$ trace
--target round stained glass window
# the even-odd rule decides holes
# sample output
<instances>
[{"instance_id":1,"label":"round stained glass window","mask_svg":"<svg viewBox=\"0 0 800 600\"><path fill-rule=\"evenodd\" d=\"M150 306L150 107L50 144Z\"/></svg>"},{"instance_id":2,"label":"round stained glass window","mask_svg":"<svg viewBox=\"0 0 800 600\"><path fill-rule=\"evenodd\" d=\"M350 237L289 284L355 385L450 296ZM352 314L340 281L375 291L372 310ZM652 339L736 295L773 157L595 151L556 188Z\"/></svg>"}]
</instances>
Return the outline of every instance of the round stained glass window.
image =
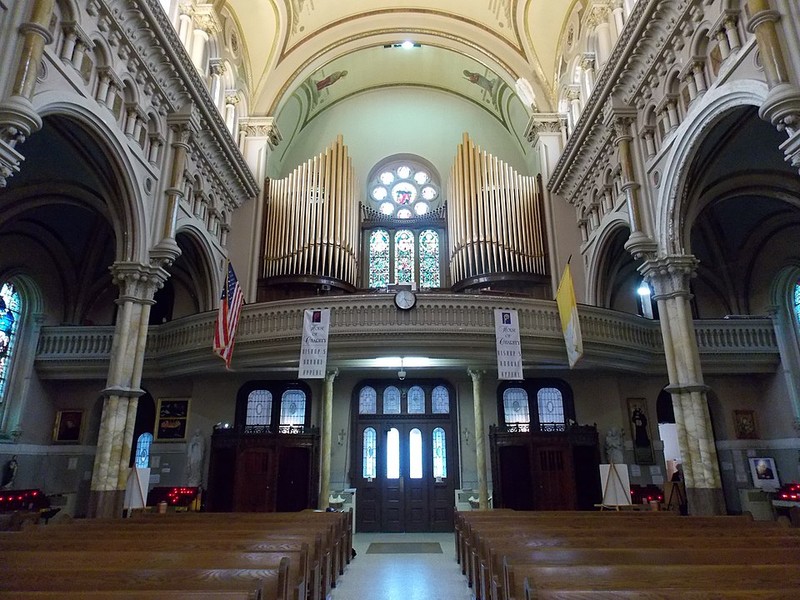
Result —
<instances>
[{"instance_id":1,"label":"round stained glass window","mask_svg":"<svg viewBox=\"0 0 800 600\"><path fill-rule=\"evenodd\" d=\"M386 171L381 174L379 178L381 182L385 185L387 185L391 184L394 180L395 179L393 173Z\"/></svg>"},{"instance_id":2,"label":"round stained glass window","mask_svg":"<svg viewBox=\"0 0 800 600\"><path fill-rule=\"evenodd\" d=\"M388 194L388 190L384 187L378 187L372 189L372 197L377 201L381 201L386 198Z\"/></svg>"},{"instance_id":3,"label":"round stained glass window","mask_svg":"<svg viewBox=\"0 0 800 600\"><path fill-rule=\"evenodd\" d=\"M428 174L424 171L418 171L414 176L414 180L418 185L422 185L427 184L430 178Z\"/></svg>"},{"instance_id":4,"label":"round stained glass window","mask_svg":"<svg viewBox=\"0 0 800 600\"><path fill-rule=\"evenodd\" d=\"M411 171L410 167L404 165L399 167L398 166L397 173L398 177L402 179L407 179L411 175Z\"/></svg>"},{"instance_id":5,"label":"round stained glass window","mask_svg":"<svg viewBox=\"0 0 800 600\"><path fill-rule=\"evenodd\" d=\"M430 201L436 198L437 194L438 196L436 189L430 186L427 186L422 189L421 194L424 199Z\"/></svg>"},{"instance_id":6,"label":"round stained glass window","mask_svg":"<svg viewBox=\"0 0 800 600\"><path fill-rule=\"evenodd\" d=\"M417 192L416 187L407 182L400 182L392 188L392 194L396 203L400 205L410 205L416 200Z\"/></svg>"},{"instance_id":7,"label":"round stained glass window","mask_svg":"<svg viewBox=\"0 0 800 600\"><path fill-rule=\"evenodd\" d=\"M387 215L391 215L394 213L394 209L395 207L393 203L389 202L385 202L381 204L380 209L381 213Z\"/></svg>"},{"instance_id":8,"label":"round stained glass window","mask_svg":"<svg viewBox=\"0 0 800 600\"><path fill-rule=\"evenodd\" d=\"M412 212L408 209L404 208L397 211L397 217L401 219L408 219L412 217Z\"/></svg>"},{"instance_id":9,"label":"round stained glass window","mask_svg":"<svg viewBox=\"0 0 800 600\"><path fill-rule=\"evenodd\" d=\"M429 207L427 203L420 201L421 202L417 202L414 206L414 210L417 215L423 215L427 213L429 209Z\"/></svg>"}]
</instances>

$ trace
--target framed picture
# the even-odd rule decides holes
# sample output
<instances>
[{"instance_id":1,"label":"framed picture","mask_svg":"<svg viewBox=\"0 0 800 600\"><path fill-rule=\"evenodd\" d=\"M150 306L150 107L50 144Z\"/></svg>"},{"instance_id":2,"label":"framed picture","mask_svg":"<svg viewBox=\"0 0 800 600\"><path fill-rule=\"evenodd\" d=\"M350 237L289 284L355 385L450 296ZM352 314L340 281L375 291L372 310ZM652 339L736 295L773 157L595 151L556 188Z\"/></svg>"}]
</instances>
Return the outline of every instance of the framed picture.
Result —
<instances>
[{"instance_id":1,"label":"framed picture","mask_svg":"<svg viewBox=\"0 0 800 600\"><path fill-rule=\"evenodd\" d=\"M628 398L628 416L631 429L631 436L636 464L655 464L655 456L653 450L651 429L649 415L647 408L646 398Z\"/></svg>"},{"instance_id":2,"label":"framed picture","mask_svg":"<svg viewBox=\"0 0 800 600\"><path fill-rule=\"evenodd\" d=\"M770 457L760 457L756 458L749 458L750 468L754 487L766 490L774 490L780 487L780 483L774 459Z\"/></svg>"},{"instance_id":3,"label":"framed picture","mask_svg":"<svg viewBox=\"0 0 800 600\"><path fill-rule=\"evenodd\" d=\"M734 428L736 439L757 439L758 437L755 419L755 411L751 410L734 410Z\"/></svg>"},{"instance_id":4,"label":"framed picture","mask_svg":"<svg viewBox=\"0 0 800 600\"><path fill-rule=\"evenodd\" d=\"M61 443L80 443L83 423L83 411L79 410L65 410L63 411L57 411L53 435L54 442Z\"/></svg>"},{"instance_id":5,"label":"framed picture","mask_svg":"<svg viewBox=\"0 0 800 600\"><path fill-rule=\"evenodd\" d=\"M186 437L190 398L162 398L158 400L156 427L154 435L155 440L160 441L184 441Z\"/></svg>"}]
</instances>

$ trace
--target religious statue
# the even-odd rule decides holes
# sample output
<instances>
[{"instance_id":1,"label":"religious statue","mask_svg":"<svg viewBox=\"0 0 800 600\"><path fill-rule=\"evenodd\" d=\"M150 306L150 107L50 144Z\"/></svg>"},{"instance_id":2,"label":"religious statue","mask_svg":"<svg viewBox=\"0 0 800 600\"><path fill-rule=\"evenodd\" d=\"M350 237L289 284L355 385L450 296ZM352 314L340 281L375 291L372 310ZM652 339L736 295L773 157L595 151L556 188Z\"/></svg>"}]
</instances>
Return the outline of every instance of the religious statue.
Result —
<instances>
[{"instance_id":1,"label":"religious statue","mask_svg":"<svg viewBox=\"0 0 800 600\"><path fill-rule=\"evenodd\" d=\"M2 477L2 481L0 484L0 489L12 489L17 474L18 468L17 456L13 455L11 459L7 461L3 468Z\"/></svg>"},{"instance_id":2,"label":"religious statue","mask_svg":"<svg viewBox=\"0 0 800 600\"><path fill-rule=\"evenodd\" d=\"M620 464L624 464L623 445L624 430L620 427L612 427L607 431L605 441L605 450L608 463Z\"/></svg>"},{"instance_id":3,"label":"religious statue","mask_svg":"<svg viewBox=\"0 0 800 600\"><path fill-rule=\"evenodd\" d=\"M192 437L187 445L187 458L185 472L187 487L200 487L202 482L203 466L203 462L205 447L205 442L200 429L196 429Z\"/></svg>"}]
</instances>

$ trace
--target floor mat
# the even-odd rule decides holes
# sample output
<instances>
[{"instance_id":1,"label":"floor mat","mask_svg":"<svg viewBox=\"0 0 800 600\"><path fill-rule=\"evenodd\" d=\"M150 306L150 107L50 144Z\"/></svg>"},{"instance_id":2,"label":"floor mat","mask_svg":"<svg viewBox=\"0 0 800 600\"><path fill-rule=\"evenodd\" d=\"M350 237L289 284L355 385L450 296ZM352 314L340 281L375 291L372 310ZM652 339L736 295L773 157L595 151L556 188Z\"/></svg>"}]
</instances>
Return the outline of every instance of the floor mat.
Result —
<instances>
[{"instance_id":1,"label":"floor mat","mask_svg":"<svg viewBox=\"0 0 800 600\"><path fill-rule=\"evenodd\" d=\"M439 554L443 553L441 546L438 542L372 542L365 553L370 554Z\"/></svg>"}]
</instances>

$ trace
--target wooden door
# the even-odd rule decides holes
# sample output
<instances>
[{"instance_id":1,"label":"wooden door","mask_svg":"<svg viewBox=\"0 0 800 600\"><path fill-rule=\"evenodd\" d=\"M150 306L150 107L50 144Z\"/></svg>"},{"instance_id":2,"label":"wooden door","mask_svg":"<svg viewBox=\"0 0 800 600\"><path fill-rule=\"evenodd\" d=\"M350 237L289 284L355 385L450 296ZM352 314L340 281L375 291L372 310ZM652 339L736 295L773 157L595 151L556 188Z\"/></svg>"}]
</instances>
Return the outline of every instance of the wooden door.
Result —
<instances>
[{"instance_id":1,"label":"wooden door","mask_svg":"<svg viewBox=\"0 0 800 600\"><path fill-rule=\"evenodd\" d=\"M523 445L506 445L497 447L499 475L495 484L501 488L498 495L502 500L502 507L517 510L533 510L535 506L535 496L533 491L530 449L529 444Z\"/></svg>"},{"instance_id":2,"label":"wooden door","mask_svg":"<svg viewBox=\"0 0 800 600\"><path fill-rule=\"evenodd\" d=\"M275 486L276 478L274 449L265 447L249 447L241 450L238 455L236 463L236 478L234 496L234 510L240 512L267 512L275 510Z\"/></svg>"},{"instance_id":3,"label":"wooden door","mask_svg":"<svg viewBox=\"0 0 800 600\"><path fill-rule=\"evenodd\" d=\"M276 495L276 512L297 512L310 507L310 473L311 453L310 448L286 446L280 449Z\"/></svg>"},{"instance_id":4,"label":"wooden door","mask_svg":"<svg viewBox=\"0 0 800 600\"><path fill-rule=\"evenodd\" d=\"M533 445L533 479L535 503L535 510L575 510L575 491L574 478L570 447L565 444L555 444L551 445Z\"/></svg>"}]
</instances>

